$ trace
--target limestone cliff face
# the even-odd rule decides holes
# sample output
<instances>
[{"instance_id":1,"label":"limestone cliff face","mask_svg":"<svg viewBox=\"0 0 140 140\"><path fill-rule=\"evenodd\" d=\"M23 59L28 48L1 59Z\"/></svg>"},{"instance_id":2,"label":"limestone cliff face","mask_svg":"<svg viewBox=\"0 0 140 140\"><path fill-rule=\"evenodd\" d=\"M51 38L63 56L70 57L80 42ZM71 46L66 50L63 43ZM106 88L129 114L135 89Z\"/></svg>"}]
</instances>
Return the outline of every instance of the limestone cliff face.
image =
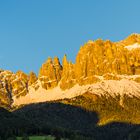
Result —
<instances>
[{"instance_id":1,"label":"limestone cliff face","mask_svg":"<svg viewBox=\"0 0 140 140\"><path fill-rule=\"evenodd\" d=\"M104 40L100 39L93 41L89 41L82 46L79 51L76 58L75 65L70 61L68 61L66 55L64 56L63 61L61 66L59 59L56 56L54 59L48 58L46 62L42 65L39 72L38 78L35 73L32 72L28 75L19 70L16 74L10 71L0 70L0 104L9 105L13 102L12 98L13 96L17 98L21 96L24 96L29 93L30 87L38 90L40 86L47 90L59 86L63 91L70 88L77 84L80 85L86 85L95 83L99 82L104 79L105 80L120 80L128 76L130 80L133 80L140 83L140 68L140 34L133 34L125 39L119 42L112 42L108 40L102 41Z\"/></svg>"},{"instance_id":2,"label":"limestone cliff face","mask_svg":"<svg viewBox=\"0 0 140 140\"><path fill-rule=\"evenodd\" d=\"M64 89L69 88L75 84L84 85L95 83L100 81L101 80L99 76L104 76L102 77L106 80L118 80L122 79L116 75L140 75L140 35L138 34L133 34L129 36L129 37L122 41L114 43L108 40L104 41L100 39L99 39L95 41L89 41L80 48L80 50L77 55L75 64L71 64L71 66L67 61L65 57L64 58L65 64L63 64L63 71L61 83L61 88ZM136 78L135 81L139 82L139 78Z\"/></svg>"},{"instance_id":3,"label":"limestone cliff face","mask_svg":"<svg viewBox=\"0 0 140 140\"><path fill-rule=\"evenodd\" d=\"M131 45L135 43L140 43L140 34L139 34L135 33L137 34L132 34L123 40L117 43L127 46L128 45Z\"/></svg>"},{"instance_id":4,"label":"limestone cliff face","mask_svg":"<svg viewBox=\"0 0 140 140\"><path fill-rule=\"evenodd\" d=\"M122 79L116 75L139 75L140 73L140 35L138 34L133 34L131 35L125 39L119 42L112 42L108 40L103 41L102 39L99 39L95 41L89 41L82 46L79 51L76 58L75 64L71 63L73 62L68 61L66 55L64 57L62 67L57 57L53 60L50 58L43 64L40 70L39 77L39 78L42 82L43 87L46 89L52 88L58 85L59 80L60 82L60 86L63 90L68 89L72 87L77 84L81 85L85 85L95 83L101 81L100 75L101 76L103 76L103 79L108 80L118 80ZM134 80L138 82L139 82L139 78L138 78Z\"/></svg>"},{"instance_id":5,"label":"limestone cliff face","mask_svg":"<svg viewBox=\"0 0 140 140\"><path fill-rule=\"evenodd\" d=\"M91 43L91 42L86 43L80 50L77 56L75 65L76 75L79 77L77 78L83 77L87 77L95 75L102 75L107 73L120 74L120 75L125 74L132 75L136 74L140 74L139 69L138 71L140 64L140 49L137 49L130 51L125 48L121 46L116 45L109 41L106 41L98 40L96 41Z\"/></svg>"},{"instance_id":6,"label":"limestone cliff face","mask_svg":"<svg viewBox=\"0 0 140 140\"><path fill-rule=\"evenodd\" d=\"M32 86L38 79L35 73L34 72L30 72L28 79L28 86Z\"/></svg>"},{"instance_id":7,"label":"limestone cliff face","mask_svg":"<svg viewBox=\"0 0 140 140\"><path fill-rule=\"evenodd\" d=\"M12 97L15 96L18 98L20 96L25 96L28 92L28 90L29 86L36 82L37 78L33 72L30 73L30 75L27 75L21 71L19 71L16 73L14 73L10 71L4 70L0 70L0 105L6 105L10 106L10 105L13 101L12 102Z\"/></svg>"},{"instance_id":8,"label":"limestone cliff face","mask_svg":"<svg viewBox=\"0 0 140 140\"><path fill-rule=\"evenodd\" d=\"M63 59L63 69L62 76L60 84L60 87L63 89L68 89L72 87L76 84L75 75L74 68L74 64L71 63L73 62L68 62L66 55L65 55Z\"/></svg>"},{"instance_id":9,"label":"limestone cliff face","mask_svg":"<svg viewBox=\"0 0 140 140\"><path fill-rule=\"evenodd\" d=\"M62 67L60 63L58 58L56 56L53 61L52 58L48 58L48 59L42 66L39 73L39 79L41 82L43 88L48 89L53 88L57 86L59 81L60 81L62 73Z\"/></svg>"}]
</instances>

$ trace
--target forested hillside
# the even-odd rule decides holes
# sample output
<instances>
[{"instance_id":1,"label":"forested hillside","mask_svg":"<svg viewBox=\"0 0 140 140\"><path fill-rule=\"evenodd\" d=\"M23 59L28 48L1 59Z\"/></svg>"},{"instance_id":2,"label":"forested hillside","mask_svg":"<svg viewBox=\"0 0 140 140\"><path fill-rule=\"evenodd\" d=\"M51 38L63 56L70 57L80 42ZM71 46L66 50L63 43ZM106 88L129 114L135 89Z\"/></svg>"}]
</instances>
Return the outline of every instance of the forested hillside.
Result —
<instances>
[{"instance_id":1,"label":"forested hillside","mask_svg":"<svg viewBox=\"0 0 140 140\"><path fill-rule=\"evenodd\" d=\"M122 107L119 103L119 100L111 98L107 99L104 97L100 98L90 93L87 93L72 99L68 99L51 102L41 103L37 104L33 104L21 107L13 112L9 112L1 108L0 115L1 119L0 124L0 135L6 137L12 135L21 136L25 134L30 135L58 135L61 137L65 137L71 139L81 139L81 138L94 140L100 140L104 139L107 140L111 139L118 140L125 140L123 139L130 140L138 140L139 136L140 128L140 104L139 99L130 98L126 98Z\"/></svg>"}]
</instances>

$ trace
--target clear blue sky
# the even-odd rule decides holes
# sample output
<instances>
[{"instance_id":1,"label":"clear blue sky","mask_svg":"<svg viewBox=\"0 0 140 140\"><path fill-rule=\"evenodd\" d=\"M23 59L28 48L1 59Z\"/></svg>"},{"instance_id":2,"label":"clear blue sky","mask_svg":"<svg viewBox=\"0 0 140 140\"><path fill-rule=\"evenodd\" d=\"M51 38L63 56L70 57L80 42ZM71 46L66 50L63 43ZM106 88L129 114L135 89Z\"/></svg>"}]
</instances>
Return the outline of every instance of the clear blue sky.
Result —
<instances>
[{"instance_id":1,"label":"clear blue sky","mask_svg":"<svg viewBox=\"0 0 140 140\"><path fill-rule=\"evenodd\" d=\"M75 57L81 45L83 45L86 41L90 40L94 40L98 38L109 39L113 41L117 41L123 39L130 34L135 32L140 33L140 0L1 0L0 3L0 68L5 69L11 70L15 72L20 69L27 73L32 70L37 73L42 63L50 56L52 57L57 56L61 59L66 52L69 60L75 61Z\"/></svg>"}]
</instances>

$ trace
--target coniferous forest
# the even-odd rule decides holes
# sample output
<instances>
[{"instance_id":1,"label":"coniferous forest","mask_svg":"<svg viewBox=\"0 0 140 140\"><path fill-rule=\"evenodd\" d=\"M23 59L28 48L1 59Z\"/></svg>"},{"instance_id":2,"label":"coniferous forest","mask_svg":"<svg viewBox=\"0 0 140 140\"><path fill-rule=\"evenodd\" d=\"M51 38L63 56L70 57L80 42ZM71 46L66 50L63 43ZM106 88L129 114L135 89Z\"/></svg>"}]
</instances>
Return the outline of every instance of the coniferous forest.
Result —
<instances>
[{"instance_id":1,"label":"coniferous forest","mask_svg":"<svg viewBox=\"0 0 140 140\"><path fill-rule=\"evenodd\" d=\"M54 136L58 138L66 138L72 140L103 140L101 139L108 140L140 140L140 124L139 126L140 118L140 103L139 99L135 98L127 98L129 97L124 98L124 106L119 106L119 98L111 98L113 97L107 98L104 97L100 98L96 98L91 94L87 93L80 96L76 97L72 99L66 99L57 101L42 103L26 105L27 106L21 106L18 108L11 108L10 111L3 108L0 109L0 135L2 140L6 140L10 137L15 137L19 136L21 137L25 135L30 136L34 135L38 136L43 135L50 135Z\"/></svg>"}]
</instances>

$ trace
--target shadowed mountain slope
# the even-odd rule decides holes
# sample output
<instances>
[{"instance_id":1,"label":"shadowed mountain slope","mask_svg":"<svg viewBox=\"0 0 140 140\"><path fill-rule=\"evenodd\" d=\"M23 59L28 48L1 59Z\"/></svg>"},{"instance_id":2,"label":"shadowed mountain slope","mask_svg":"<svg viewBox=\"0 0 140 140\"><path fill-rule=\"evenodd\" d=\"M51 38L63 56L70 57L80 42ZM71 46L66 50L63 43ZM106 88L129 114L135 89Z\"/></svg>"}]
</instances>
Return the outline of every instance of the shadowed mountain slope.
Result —
<instances>
[{"instance_id":1,"label":"shadowed mountain slope","mask_svg":"<svg viewBox=\"0 0 140 140\"><path fill-rule=\"evenodd\" d=\"M140 128L140 126L138 122L139 118L139 113L134 110L136 104L132 107L130 111L124 108L117 103L117 100L113 100L109 103L103 98L96 97L89 93L85 94L72 99L67 99L51 102L32 104L22 107L12 112L8 112L4 110L1 110L0 114L2 114L0 119L6 121L0 121L0 134L3 135L2 131L3 132L7 131L8 134L21 135L24 133L31 135L38 135L42 134L45 135L50 134L55 135L59 135L62 137L67 137L74 140L78 136L84 137L84 139L97 140L101 140L103 139L108 140L112 139L117 140L125 140L123 139L130 140L138 140ZM129 104L126 103L125 105L129 107ZM133 99L130 104L133 105Z\"/></svg>"}]
</instances>

